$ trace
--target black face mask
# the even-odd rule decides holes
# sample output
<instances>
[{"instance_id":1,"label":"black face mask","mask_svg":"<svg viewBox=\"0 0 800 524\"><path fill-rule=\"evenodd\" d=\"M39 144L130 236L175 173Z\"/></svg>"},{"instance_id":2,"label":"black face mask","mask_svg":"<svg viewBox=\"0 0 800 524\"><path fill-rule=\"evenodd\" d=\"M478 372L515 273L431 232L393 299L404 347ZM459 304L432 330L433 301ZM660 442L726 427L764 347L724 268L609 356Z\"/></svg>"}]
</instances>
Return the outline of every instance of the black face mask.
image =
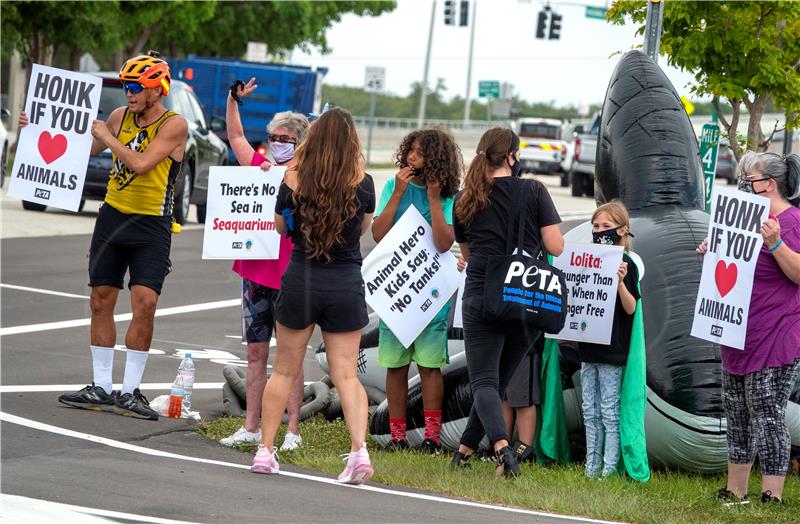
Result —
<instances>
[{"instance_id":1,"label":"black face mask","mask_svg":"<svg viewBox=\"0 0 800 524\"><path fill-rule=\"evenodd\" d=\"M615 245L619 242L622 237L617 233L617 228L613 228L604 231L592 232L593 242L594 244L609 245Z\"/></svg>"},{"instance_id":2,"label":"black face mask","mask_svg":"<svg viewBox=\"0 0 800 524\"><path fill-rule=\"evenodd\" d=\"M519 177L521 176L521 172L522 166L520 160L517 159L514 165L509 165L509 166L511 170L511 175L515 177Z\"/></svg>"},{"instance_id":3,"label":"black face mask","mask_svg":"<svg viewBox=\"0 0 800 524\"><path fill-rule=\"evenodd\" d=\"M425 179L424 172L422 168L418 168L420 169L414 169L413 174L415 176L423 180Z\"/></svg>"},{"instance_id":4,"label":"black face mask","mask_svg":"<svg viewBox=\"0 0 800 524\"><path fill-rule=\"evenodd\" d=\"M766 192L767 190L765 189L761 191L755 191L753 183L757 181L765 181L771 179L768 177L763 178L750 180L741 179L738 184L738 190L748 193L753 194L761 194Z\"/></svg>"}]
</instances>

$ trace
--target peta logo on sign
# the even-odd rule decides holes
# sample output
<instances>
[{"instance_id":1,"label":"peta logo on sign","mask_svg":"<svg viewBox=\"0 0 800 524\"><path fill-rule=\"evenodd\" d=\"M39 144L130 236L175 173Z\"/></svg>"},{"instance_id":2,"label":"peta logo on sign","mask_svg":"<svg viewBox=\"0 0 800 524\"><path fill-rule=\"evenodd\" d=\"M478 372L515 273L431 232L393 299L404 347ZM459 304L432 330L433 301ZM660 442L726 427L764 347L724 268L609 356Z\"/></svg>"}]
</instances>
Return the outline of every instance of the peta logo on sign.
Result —
<instances>
[{"instance_id":1,"label":"peta logo on sign","mask_svg":"<svg viewBox=\"0 0 800 524\"><path fill-rule=\"evenodd\" d=\"M504 283L509 284L514 277L522 277L521 282L524 287L529 288L537 286L539 290L547 292L555 292L560 294L562 292L559 280L551 271L532 266L527 268L523 263L515 261L510 264Z\"/></svg>"},{"instance_id":2,"label":"peta logo on sign","mask_svg":"<svg viewBox=\"0 0 800 524\"><path fill-rule=\"evenodd\" d=\"M718 325L712 325L710 330L710 334L713 336L720 337L723 335L723 327Z\"/></svg>"},{"instance_id":3,"label":"peta logo on sign","mask_svg":"<svg viewBox=\"0 0 800 524\"><path fill-rule=\"evenodd\" d=\"M243 245L243 242L239 241L235 241L233 242L232 243L232 249L242 249Z\"/></svg>"},{"instance_id":4,"label":"peta logo on sign","mask_svg":"<svg viewBox=\"0 0 800 524\"><path fill-rule=\"evenodd\" d=\"M39 188L36 188L34 194L35 198L40 198L45 200L49 200L51 192L48 190L43 189Z\"/></svg>"}]
</instances>

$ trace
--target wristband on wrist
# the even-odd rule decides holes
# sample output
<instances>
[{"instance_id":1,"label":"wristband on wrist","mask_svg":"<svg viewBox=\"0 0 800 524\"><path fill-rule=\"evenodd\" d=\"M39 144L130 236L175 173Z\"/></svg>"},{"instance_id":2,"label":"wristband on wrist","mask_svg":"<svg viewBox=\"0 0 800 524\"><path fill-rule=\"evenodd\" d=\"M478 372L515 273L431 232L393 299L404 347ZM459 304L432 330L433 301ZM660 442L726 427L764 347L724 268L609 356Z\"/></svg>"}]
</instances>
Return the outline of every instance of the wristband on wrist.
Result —
<instances>
[{"instance_id":1,"label":"wristband on wrist","mask_svg":"<svg viewBox=\"0 0 800 524\"><path fill-rule=\"evenodd\" d=\"M778 241L773 247L769 248L769 252L773 252L781 246L783 242L782 239L779 239Z\"/></svg>"}]
</instances>

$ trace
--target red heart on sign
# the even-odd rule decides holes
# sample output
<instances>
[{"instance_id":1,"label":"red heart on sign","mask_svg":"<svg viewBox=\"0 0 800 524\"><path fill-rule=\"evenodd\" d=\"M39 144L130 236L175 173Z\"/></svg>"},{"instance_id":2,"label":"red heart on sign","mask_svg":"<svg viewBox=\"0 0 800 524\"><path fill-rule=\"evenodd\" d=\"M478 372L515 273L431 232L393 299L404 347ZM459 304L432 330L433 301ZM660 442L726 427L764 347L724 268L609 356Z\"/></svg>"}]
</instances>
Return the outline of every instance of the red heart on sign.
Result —
<instances>
[{"instance_id":1,"label":"red heart on sign","mask_svg":"<svg viewBox=\"0 0 800 524\"><path fill-rule=\"evenodd\" d=\"M715 270L715 282L721 297L723 297L731 291L735 285L738 275L737 266L732 261L729 265L720 259L717 264Z\"/></svg>"},{"instance_id":2,"label":"red heart on sign","mask_svg":"<svg viewBox=\"0 0 800 524\"><path fill-rule=\"evenodd\" d=\"M39 135L38 145L38 149L42 158L48 165L62 156L66 152L67 146L67 138L62 134L58 134L52 137L48 131L44 131Z\"/></svg>"}]
</instances>

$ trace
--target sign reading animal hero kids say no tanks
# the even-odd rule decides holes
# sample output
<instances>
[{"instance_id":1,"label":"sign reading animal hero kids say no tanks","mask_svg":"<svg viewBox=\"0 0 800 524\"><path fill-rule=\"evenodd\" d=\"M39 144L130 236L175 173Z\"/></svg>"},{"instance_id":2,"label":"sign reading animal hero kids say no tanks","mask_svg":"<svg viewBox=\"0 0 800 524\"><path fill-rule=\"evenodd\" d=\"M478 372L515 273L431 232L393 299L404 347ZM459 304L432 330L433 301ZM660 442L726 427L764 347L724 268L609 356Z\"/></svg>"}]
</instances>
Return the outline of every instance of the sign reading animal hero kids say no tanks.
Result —
<instances>
[{"instance_id":1,"label":"sign reading animal hero kids say no tanks","mask_svg":"<svg viewBox=\"0 0 800 524\"><path fill-rule=\"evenodd\" d=\"M769 199L739 191L715 186L712 195L712 210L709 225L707 252L704 257L701 279L697 297L691 335L696 337L739 349L744 349L750 301L756 264L763 240L759 230L768 217Z\"/></svg>"},{"instance_id":2,"label":"sign reading animal hero kids say no tanks","mask_svg":"<svg viewBox=\"0 0 800 524\"><path fill-rule=\"evenodd\" d=\"M29 118L29 124L21 129L8 191L9 196L49 206L75 211L79 208L93 139L91 133L92 122L97 118L102 80L97 77L34 64L28 89L25 110Z\"/></svg>"},{"instance_id":3,"label":"sign reading animal hero kids say no tanks","mask_svg":"<svg viewBox=\"0 0 800 524\"><path fill-rule=\"evenodd\" d=\"M617 271L622 260L623 248L619 246L614 246L591 244L573 244L567 243L561 256L553 258L553 266L565 272L569 296L568 305L568 315L562 330L557 334L544 336L550 338L604 344L610 344L617 293L618 278Z\"/></svg>"},{"instance_id":4,"label":"sign reading animal hero kids say no tanks","mask_svg":"<svg viewBox=\"0 0 800 524\"><path fill-rule=\"evenodd\" d=\"M455 258L450 252L439 253L434 244L431 227L413 204L394 225L390 231L363 261L362 274L366 290L366 302L372 307L405 347L410 345L457 290L460 280Z\"/></svg>"}]
</instances>

